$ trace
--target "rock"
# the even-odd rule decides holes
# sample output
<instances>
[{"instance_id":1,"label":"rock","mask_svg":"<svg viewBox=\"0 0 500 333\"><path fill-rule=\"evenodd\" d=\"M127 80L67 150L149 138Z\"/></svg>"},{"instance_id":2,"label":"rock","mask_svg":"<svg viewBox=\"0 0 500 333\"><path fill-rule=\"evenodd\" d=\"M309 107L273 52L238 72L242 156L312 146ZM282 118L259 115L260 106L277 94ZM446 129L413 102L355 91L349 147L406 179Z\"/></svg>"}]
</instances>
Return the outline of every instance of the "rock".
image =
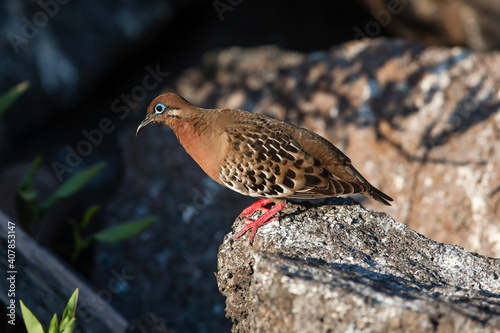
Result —
<instances>
[{"instance_id":1,"label":"rock","mask_svg":"<svg viewBox=\"0 0 500 333\"><path fill-rule=\"evenodd\" d=\"M148 1L125 0L118 3L106 3L98 1L83 2L56 0L31 1L6 0L0 6L0 34L5 37L0 50L0 70L3 74L0 80L0 93L23 80L30 80L29 98L20 99L18 109L23 115L23 121L15 121L19 118L9 112L6 116L10 123L9 132L24 138L27 129L37 130L63 107L74 107L78 102L86 103L85 98L122 59L123 55L147 40L148 35L157 28L172 20L173 14L176 10L175 1L148 0Z\"/></svg>"},{"instance_id":2,"label":"rock","mask_svg":"<svg viewBox=\"0 0 500 333\"><path fill-rule=\"evenodd\" d=\"M96 292L83 278L51 251L43 247L26 233L19 224L0 210L0 269L5 272L4 277L0 282L0 287L7 292L0 295L0 300L6 308L5 313L11 325L21 327L20 331L25 331L21 313L20 301L22 301L46 328L56 313L59 321L70 297L77 288L79 289L78 300L75 314L76 320L74 332L89 333L124 332L128 325L127 320L112 307L105 298L109 292L115 288L114 282L118 282L116 278L110 281L107 287Z\"/></svg>"},{"instance_id":3,"label":"rock","mask_svg":"<svg viewBox=\"0 0 500 333\"><path fill-rule=\"evenodd\" d=\"M500 5L497 1L469 0L460 1L446 0L437 1L425 0L416 2L408 0L359 0L369 9L373 19L369 21L363 26L358 27L357 36L375 37L381 33L384 28L394 36L423 43L438 45L462 45L479 51L496 49L500 48L500 38L496 32L500 29L498 18L500 14Z\"/></svg>"},{"instance_id":4,"label":"rock","mask_svg":"<svg viewBox=\"0 0 500 333\"><path fill-rule=\"evenodd\" d=\"M171 130L159 125L149 127L136 138L135 133L136 126L127 128L120 136L119 144L123 154L125 169L124 177L114 196L103 208L103 220L107 226L134 219L155 215L159 218L154 225L139 235L115 244L96 244L94 262L95 266L92 279L98 289L106 289L114 275L110 272L125 270L130 278L124 288L116 288L109 301L121 313L128 318L137 318L139 313L150 312L165 322L168 328L180 332L205 332L228 331L231 323L224 316L224 300L218 291L215 279L217 249L232 221L252 200L235 194L210 180L179 144Z\"/></svg>"},{"instance_id":5,"label":"rock","mask_svg":"<svg viewBox=\"0 0 500 333\"><path fill-rule=\"evenodd\" d=\"M500 89L499 52L477 53L461 48L425 47L407 42L382 39L346 43L329 51L317 51L306 56L272 47L251 49L231 48L206 55L200 68L191 70L178 80L176 91L195 104L202 106L241 108L267 114L308 128L324 136L347 154L359 170L376 186L395 199L393 206L388 208L366 198L359 198L367 207L386 211L397 220L438 241L461 245L469 250L492 256L500 256L500 167L500 126L500 97L497 93Z\"/></svg>"},{"instance_id":6,"label":"rock","mask_svg":"<svg viewBox=\"0 0 500 333\"><path fill-rule=\"evenodd\" d=\"M426 238L385 214L364 208L351 199L326 200L326 204L288 204L278 220L260 228L252 246L248 241L248 234L234 241L232 237L246 222L238 218L233 226L233 232L226 235L219 249L217 281L221 292L226 298L226 312L233 320L232 332L477 332L500 332L500 259L488 258L466 251L461 247L439 243Z\"/></svg>"},{"instance_id":7,"label":"rock","mask_svg":"<svg viewBox=\"0 0 500 333\"><path fill-rule=\"evenodd\" d=\"M126 333L173 333L173 331L169 330L164 324L161 319L150 313L145 313L140 319L136 319L126 328Z\"/></svg>"}]
</instances>

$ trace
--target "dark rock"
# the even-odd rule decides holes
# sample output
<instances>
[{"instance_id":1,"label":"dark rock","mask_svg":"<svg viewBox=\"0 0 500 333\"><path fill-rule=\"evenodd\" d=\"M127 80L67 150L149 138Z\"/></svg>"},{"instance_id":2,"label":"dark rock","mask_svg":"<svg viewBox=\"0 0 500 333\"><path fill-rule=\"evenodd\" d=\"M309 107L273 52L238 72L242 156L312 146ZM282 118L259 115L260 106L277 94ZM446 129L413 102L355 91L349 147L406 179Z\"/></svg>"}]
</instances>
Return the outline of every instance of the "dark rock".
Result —
<instances>
[{"instance_id":1,"label":"dark rock","mask_svg":"<svg viewBox=\"0 0 500 333\"><path fill-rule=\"evenodd\" d=\"M113 308L104 298L111 290L103 289L96 291L77 273L49 250L43 247L36 241L26 234L19 224L0 210L0 269L5 272L4 277L0 282L0 287L7 292L0 294L0 300L6 307L4 313L12 325L20 327L10 331L26 332L22 318L20 304L21 300L46 328L55 314L60 318L70 297L77 287L79 290L78 299L75 317L76 317L75 332L88 333L124 332L128 324L127 320ZM114 288L111 280L106 288Z\"/></svg>"},{"instance_id":2,"label":"dark rock","mask_svg":"<svg viewBox=\"0 0 500 333\"><path fill-rule=\"evenodd\" d=\"M103 218L107 226L133 219L143 218L147 215L156 215L159 219L154 225L136 237L116 244L97 244L95 251L95 267L92 281L100 288L106 289L113 276L111 272L125 269L130 278L125 287L112 294L111 304L128 318L136 318L138 313L151 312L164 321L166 326L176 331L202 332L225 331L230 330L230 322L224 315L224 299L218 291L215 279L217 248L229 227L229 221L239 214L252 200L235 194L210 180L181 147L172 131L162 126L150 126L136 139L134 127L121 134L120 143L126 165L124 179L112 200L105 205Z\"/></svg>"},{"instance_id":3,"label":"dark rock","mask_svg":"<svg viewBox=\"0 0 500 333\"><path fill-rule=\"evenodd\" d=\"M161 319L151 313L148 313L143 315L140 319L136 319L126 328L126 333L174 333L166 327Z\"/></svg>"},{"instance_id":4,"label":"dark rock","mask_svg":"<svg viewBox=\"0 0 500 333\"><path fill-rule=\"evenodd\" d=\"M320 205L287 204L278 221L269 223L257 232L253 246L248 243L248 234L234 241L232 237L246 222L238 218L233 227L233 232L227 235L219 249L217 279L221 293L226 296L227 315L233 319L233 332L345 332L349 331L388 332L491 332L500 330L500 259L488 258L466 251L461 247L434 242L419 234L385 214L366 209L351 199L334 199Z\"/></svg>"}]
</instances>

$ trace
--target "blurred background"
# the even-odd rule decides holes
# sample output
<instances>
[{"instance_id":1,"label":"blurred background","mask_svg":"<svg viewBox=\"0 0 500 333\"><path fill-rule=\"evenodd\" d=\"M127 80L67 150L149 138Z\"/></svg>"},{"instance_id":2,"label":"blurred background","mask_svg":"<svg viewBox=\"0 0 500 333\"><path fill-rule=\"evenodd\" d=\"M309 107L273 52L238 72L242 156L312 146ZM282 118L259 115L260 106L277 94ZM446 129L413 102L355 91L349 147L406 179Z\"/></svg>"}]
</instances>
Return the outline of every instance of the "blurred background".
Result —
<instances>
[{"instance_id":1,"label":"blurred background","mask_svg":"<svg viewBox=\"0 0 500 333\"><path fill-rule=\"evenodd\" d=\"M457 202L446 206L425 206L425 211L453 217L428 227L412 210L421 211L414 197L402 195L405 184L428 184L420 193L429 193L429 176L418 182L407 170L425 165L427 154L406 158L406 172L383 169L375 158L358 156L365 146L370 148L389 164L397 160L384 146L377 148L363 140L354 145L343 139L342 127L373 128L372 142L384 137L384 124L397 131L397 116L384 114L384 110L401 108L401 117L417 111L423 104L405 102L404 96L423 76L439 67L422 69L419 75L405 77L406 88L378 80L387 94L372 104L378 122L359 123L363 113L343 113L343 106L357 106L347 98L334 97L336 107L321 113L323 100L310 98L299 106L271 82L276 78L311 78L311 69L325 58L335 59L330 63L345 67L351 56L364 64L351 71L377 71L392 58L411 53L410 62L417 67L425 50L438 50L426 55L434 60L462 49L468 55L495 54L500 44L500 4L492 0L432 1L363 0L336 2L318 1L172 0L60 1L5 0L0 6L0 94L25 81L30 83L12 106L0 114L0 211L28 232L31 237L61 258L97 291L107 289L116 271L125 270L132 278L114 280L112 297L106 299L129 323L151 312L167 327L178 332L229 332L232 323L224 315L224 298L219 294L214 274L217 270L217 248L239 212L253 201L223 188L208 179L183 150L169 129L151 126L135 139L135 129L145 115L147 104L162 91L175 91L202 107L238 107L265 113L306 126L329 138L352 158L355 165L377 186L397 200L391 211L364 200L369 207L388 212L395 218L434 240L458 244L483 255L500 256L498 214L493 222L496 240L466 239L471 230L466 222L449 225L463 213L453 210L463 205L475 212L498 212L500 186L497 173L485 180L480 177L472 183L489 182L486 196L492 201ZM497 91L499 75L484 69L483 81L493 80L491 96L482 104L473 102L483 89L464 88L473 99L458 99L457 103L479 111L474 124L489 121L495 123L492 137L482 144L490 151L499 138ZM139 222L135 230L116 243L110 243L109 235L88 237L125 221ZM363 45L365 37L380 41L381 47ZM350 42L344 54L332 53L344 42ZM53 196L55 190L68 183L65 195ZM390 91L398 90L399 100L390 102ZM370 54L361 59L356 45ZM383 74L395 77L404 70ZM449 68L460 62L456 55ZM486 163L482 155L474 163ZM429 114L439 114L442 110L435 108ZM469 126L452 128L465 132ZM449 236L459 229L461 237ZM266 98L277 103L261 104ZM88 239L84 246L74 244ZM435 135L433 145L441 139ZM425 141L415 145L426 147Z\"/></svg>"}]
</instances>

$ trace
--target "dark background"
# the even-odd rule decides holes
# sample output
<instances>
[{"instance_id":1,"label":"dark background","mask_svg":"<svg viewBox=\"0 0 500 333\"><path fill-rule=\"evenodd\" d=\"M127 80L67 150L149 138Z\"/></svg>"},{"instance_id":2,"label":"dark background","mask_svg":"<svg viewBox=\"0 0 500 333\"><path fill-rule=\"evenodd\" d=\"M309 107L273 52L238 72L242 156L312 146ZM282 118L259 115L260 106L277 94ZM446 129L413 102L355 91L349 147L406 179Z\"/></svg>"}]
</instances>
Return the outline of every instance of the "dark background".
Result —
<instances>
[{"instance_id":1,"label":"dark background","mask_svg":"<svg viewBox=\"0 0 500 333\"><path fill-rule=\"evenodd\" d=\"M278 1L270 3L263 1L242 1L230 11L221 12L222 22L212 1L170 1L166 9L161 1L142 2L143 14L139 22L127 23L137 25L137 37L131 38L112 23L111 15L123 10L133 14L140 4L133 1L122 1L122 9L118 5L69 3L59 6L59 12L27 42L19 45L19 52L15 53L9 38L4 38L2 53L9 60L1 70L0 89L4 91L18 82L29 80L31 84L29 91L2 119L0 155L0 173L9 165L30 162L39 152L50 167L50 161L64 162L67 151L63 148L68 145L74 147L82 138L81 130L96 128L103 115L113 119L117 126L125 126L127 122L139 122L148 103L164 88L172 85L178 75L188 68L197 65L206 51L233 46L255 46L273 44L286 49L308 52L327 49L339 43L352 39L356 33L351 27L361 26L374 18L359 4L340 5L322 1ZM170 73L169 77L133 109L131 117L119 122L116 114L110 111L112 101L124 94L130 94L132 88L142 81L146 66L154 67L159 64L162 71ZM120 160L112 140L119 131L114 131L86 157L78 168L83 169L99 161L106 160L110 166L100 181L95 194L103 201L111 194L121 175ZM72 63L77 74L77 78L58 81L58 89L51 90L42 74L43 62L56 64L62 60L44 51L48 48L43 43L56 44L62 58ZM22 4L24 16L30 20L43 9L33 1ZM22 36L23 21L11 16L7 19L21 25L12 30ZM20 70L15 72L8 63L15 63ZM73 84L77 89L68 89Z\"/></svg>"}]
</instances>

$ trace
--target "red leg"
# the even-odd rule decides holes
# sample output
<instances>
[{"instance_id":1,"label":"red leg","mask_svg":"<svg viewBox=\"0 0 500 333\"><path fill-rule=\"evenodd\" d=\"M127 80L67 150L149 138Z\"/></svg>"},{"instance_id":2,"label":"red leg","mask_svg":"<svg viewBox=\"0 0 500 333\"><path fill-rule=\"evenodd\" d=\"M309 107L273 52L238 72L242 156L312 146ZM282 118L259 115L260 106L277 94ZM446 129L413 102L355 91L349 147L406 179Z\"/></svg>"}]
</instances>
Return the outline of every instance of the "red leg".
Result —
<instances>
[{"instance_id":1,"label":"red leg","mask_svg":"<svg viewBox=\"0 0 500 333\"><path fill-rule=\"evenodd\" d=\"M249 223L242 228L238 233L233 236L233 240L237 238L244 234L248 229L253 228L249 238L250 243L252 243L255 234L258 228L270 222L276 218L272 216L282 210L286 203L276 203L272 208L267 211L255 221L245 218Z\"/></svg>"},{"instance_id":2,"label":"red leg","mask_svg":"<svg viewBox=\"0 0 500 333\"><path fill-rule=\"evenodd\" d=\"M239 217L247 217L252 215L255 211L259 210L266 211L266 212L270 209L262 207L272 202L271 200L263 199L261 199L251 205L242 211Z\"/></svg>"}]
</instances>

